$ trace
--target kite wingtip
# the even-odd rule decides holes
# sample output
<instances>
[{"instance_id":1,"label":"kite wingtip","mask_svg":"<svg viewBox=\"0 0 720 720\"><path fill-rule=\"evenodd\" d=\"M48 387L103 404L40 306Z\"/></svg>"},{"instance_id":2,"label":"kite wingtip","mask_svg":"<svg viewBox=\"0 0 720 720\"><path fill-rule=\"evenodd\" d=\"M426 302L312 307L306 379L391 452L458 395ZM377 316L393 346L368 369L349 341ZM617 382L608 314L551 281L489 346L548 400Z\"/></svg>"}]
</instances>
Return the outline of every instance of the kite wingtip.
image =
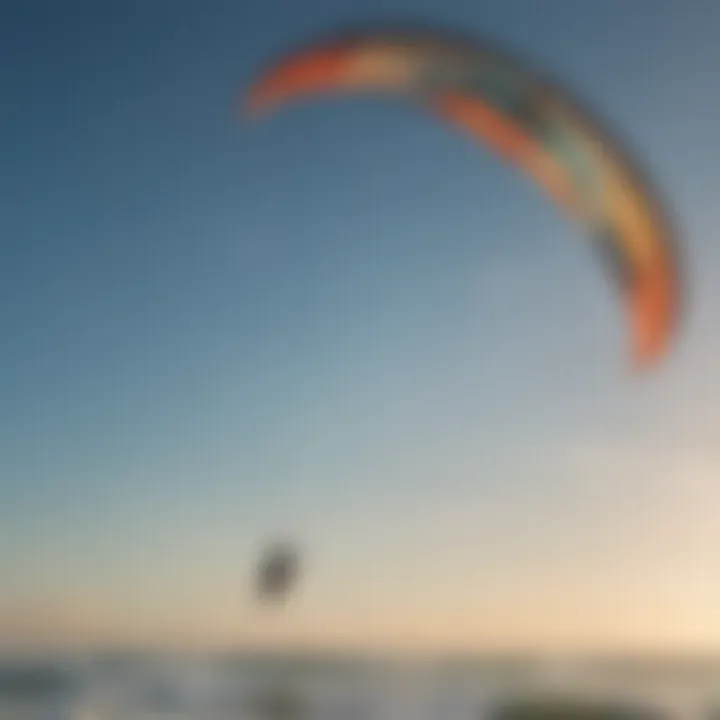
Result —
<instances>
[{"instance_id":1,"label":"kite wingtip","mask_svg":"<svg viewBox=\"0 0 720 720\"><path fill-rule=\"evenodd\" d=\"M237 119L244 122L257 120L263 115L266 109L265 104L255 91L251 91L243 95L235 105L234 109L234 113Z\"/></svg>"},{"instance_id":2,"label":"kite wingtip","mask_svg":"<svg viewBox=\"0 0 720 720\"><path fill-rule=\"evenodd\" d=\"M668 348L666 342L651 348L645 347L637 347L633 349L630 360L630 371L635 376L647 376L658 370L666 356Z\"/></svg>"}]
</instances>

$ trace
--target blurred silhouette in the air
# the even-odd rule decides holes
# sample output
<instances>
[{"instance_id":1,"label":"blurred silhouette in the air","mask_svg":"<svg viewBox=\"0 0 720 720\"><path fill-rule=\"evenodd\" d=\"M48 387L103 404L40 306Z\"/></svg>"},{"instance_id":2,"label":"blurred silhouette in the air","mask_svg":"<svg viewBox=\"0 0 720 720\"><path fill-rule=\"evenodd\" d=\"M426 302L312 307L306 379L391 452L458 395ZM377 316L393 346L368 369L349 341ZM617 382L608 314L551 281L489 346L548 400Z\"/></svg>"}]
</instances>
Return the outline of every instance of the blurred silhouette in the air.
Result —
<instances>
[{"instance_id":1,"label":"blurred silhouette in the air","mask_svg":"<svg viewBox=\"0 0 720 720\"><path fill-rule=\"evenodd\" d=\"M256 588L257 595L260 602L286 602L297 581L299 569L299 556L294 547L289 542L277 542L270 545L264 552L260 560L257 571Z\"/></svg>"}]
</instances>

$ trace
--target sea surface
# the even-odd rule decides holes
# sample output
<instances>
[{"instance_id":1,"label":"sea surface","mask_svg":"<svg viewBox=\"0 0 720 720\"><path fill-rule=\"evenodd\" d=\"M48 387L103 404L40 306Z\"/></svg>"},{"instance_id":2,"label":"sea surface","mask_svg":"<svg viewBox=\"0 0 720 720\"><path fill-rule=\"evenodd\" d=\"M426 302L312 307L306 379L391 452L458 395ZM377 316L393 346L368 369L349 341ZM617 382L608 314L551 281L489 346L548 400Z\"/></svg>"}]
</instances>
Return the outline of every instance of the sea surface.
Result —
<instances>
[{"instance_id":1,"label":"sea surface","mask_svg":"<svg viewBox=\"0 0 720 720\"><path fill-rule=\"evenodd\" d=\"M500 705L514 699L551 694L605 700L659 712L658 718L720 718L714 707L720 708L720 661L702 660L575 659L571 661L519 658L476 658L422 660L244 654L191 656L117 653L60 659L26 660L10 657L0 658L0 720L231 720L273 718L319 720L490 720Z\"/></svg>"}]
</instances>

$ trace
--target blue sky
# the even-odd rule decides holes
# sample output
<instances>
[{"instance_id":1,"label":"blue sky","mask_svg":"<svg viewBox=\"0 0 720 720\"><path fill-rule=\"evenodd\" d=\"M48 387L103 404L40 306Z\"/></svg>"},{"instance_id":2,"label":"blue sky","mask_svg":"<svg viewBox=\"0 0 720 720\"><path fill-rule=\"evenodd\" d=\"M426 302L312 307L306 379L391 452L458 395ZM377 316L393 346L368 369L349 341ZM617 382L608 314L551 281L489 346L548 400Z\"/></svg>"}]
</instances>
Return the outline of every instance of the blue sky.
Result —
<instances>
[{"instance_id":1,"label":"blue sky","mask_svg":"<svg viewBox=\"0 0 720 720\"><path fill-rule=\"evenodd\" d=\"M247 584L259 546L276 531L298 538L307 555L308 575L281 632L305 642L452 644L697 644L720 641L710 622L720 600L720 574L711 548L720 541L720 419L718 306L717 183L720 95L714 92L720 7L712 0L386 1L323 0L83 2L11 4L0 29L2 74L0 323L3 361L0 380L0 643L168 637L201 642L267 638L277 631L250 603ZM680 342L660 371L640 381L628 374L622 311L587 245L531 185L462 137L407 107L364 100L329 101L294 108L253 126L239 123L232 110L239 92L273 55L329 28L384 18L420 19L505 42L576 88L622 131L672 201L684 238L690 298Z\"/></svg>"}]
</instances>

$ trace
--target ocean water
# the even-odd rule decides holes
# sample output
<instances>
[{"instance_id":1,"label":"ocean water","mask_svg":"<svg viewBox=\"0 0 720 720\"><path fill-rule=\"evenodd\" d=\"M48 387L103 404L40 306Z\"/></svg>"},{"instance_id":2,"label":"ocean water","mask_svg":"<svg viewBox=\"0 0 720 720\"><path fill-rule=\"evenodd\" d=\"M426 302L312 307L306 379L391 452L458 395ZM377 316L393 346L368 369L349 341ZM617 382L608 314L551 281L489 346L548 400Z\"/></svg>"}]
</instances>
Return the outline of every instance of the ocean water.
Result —
<instances>
[{"instance_id":1,"label":"ocean water","mask_svg":"<svg viewBox=\"0 0 720 720\"><path fill-rule=\"evenodd\" d=\"M611 660L560 663L525 659L477 659L452 662L334 658L235 656L193 657L121 654L30 663L6 658L0 665L0 720L257 720L273 718L323 720L494 720L498 706L514 699L552 694L609 701L660 713L643 717L674 718L720 718L713 706L720 708L720 662Z\"/></svg>"}]
</instances>

